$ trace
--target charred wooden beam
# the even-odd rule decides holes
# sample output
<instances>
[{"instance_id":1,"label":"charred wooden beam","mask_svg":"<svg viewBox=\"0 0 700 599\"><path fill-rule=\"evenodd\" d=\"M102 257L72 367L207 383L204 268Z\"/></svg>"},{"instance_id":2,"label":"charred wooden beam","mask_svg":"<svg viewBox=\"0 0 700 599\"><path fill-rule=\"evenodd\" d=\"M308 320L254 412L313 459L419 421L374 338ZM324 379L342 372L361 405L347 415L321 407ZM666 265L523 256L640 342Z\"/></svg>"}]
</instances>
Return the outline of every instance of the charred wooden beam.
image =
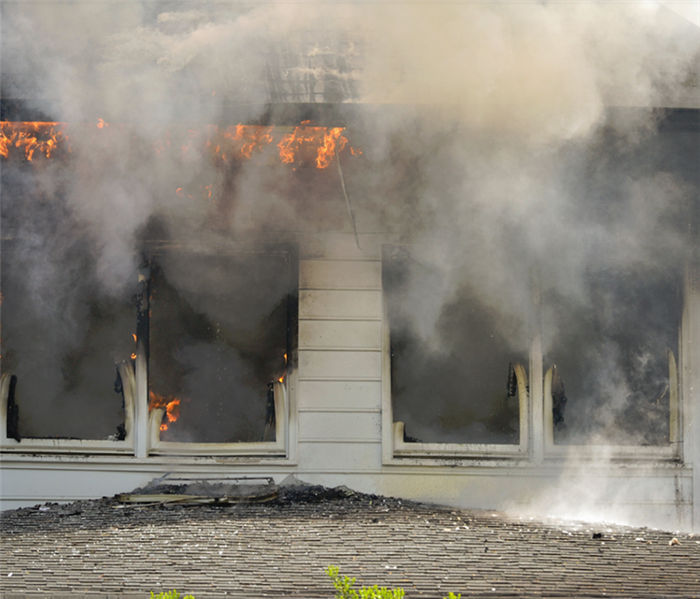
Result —
<instances>
[{"instance_id":1,"label":"charred wooden beam","mask_svg":"<svg viewBox=\"0 0 700 599\"><path fill-rule=\"evenodd\" d=\"M19 431L19 407L15 399L15 392L18 379L16 375L12 375L10 379L8 396L7 401L7 427L6 434L8 438L11 438L18 442L22 441Z\"/></svg>"},{"instance_id":2,"label":"charred wooden beam","mask_svg":"<svg viewBox=\"0 0 700 599\"><path fill-rule=\"evenodd\" d=\"M556 365L552 367L552 379L551 388L552 402L553 424L559 430L566 430L566 425L564 421L564 412L566 404L568 400L565 394L565 389L563 381L559 375Z\"/></svg>"}]
</instances>

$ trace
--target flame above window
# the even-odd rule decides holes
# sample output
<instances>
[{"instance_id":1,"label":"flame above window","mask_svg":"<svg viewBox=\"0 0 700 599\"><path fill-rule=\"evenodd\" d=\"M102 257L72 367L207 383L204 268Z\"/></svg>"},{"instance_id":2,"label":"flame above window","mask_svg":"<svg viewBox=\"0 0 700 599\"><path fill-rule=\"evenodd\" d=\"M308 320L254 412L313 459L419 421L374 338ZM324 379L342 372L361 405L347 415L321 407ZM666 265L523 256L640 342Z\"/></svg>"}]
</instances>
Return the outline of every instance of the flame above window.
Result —
<instances>
[{"instance_id":1,"label":"flame above window","mask_svg":"<svg viewBox=\"0 0 700 599\"><path fill-rule=\"evenodd\" d=\"M343 134L345 127L325 127L313 126L310 121L303 121L300 126L290 127L247 125L239 124L227 127L208 125L198 129L170 130L151 144L156 155L170 155L174 152L183 156L197 152L216 161L249 160L255 158L275 159L283 164L311 164L320 169L327 168L336 154L344 150L349 141ZM31 161L40 156L51 158L59 148L70 153L72 149L70 143L72 128L86 129L96 135L109 135L112 129L124 130L127 126L122 124L113 124L100 119L95 124L71 124L60 122L0 122L0 155L6 159L15 158ZM351 153L354 156L362 153L360 148L350 147Z\"/></svg>"}]
</instances>

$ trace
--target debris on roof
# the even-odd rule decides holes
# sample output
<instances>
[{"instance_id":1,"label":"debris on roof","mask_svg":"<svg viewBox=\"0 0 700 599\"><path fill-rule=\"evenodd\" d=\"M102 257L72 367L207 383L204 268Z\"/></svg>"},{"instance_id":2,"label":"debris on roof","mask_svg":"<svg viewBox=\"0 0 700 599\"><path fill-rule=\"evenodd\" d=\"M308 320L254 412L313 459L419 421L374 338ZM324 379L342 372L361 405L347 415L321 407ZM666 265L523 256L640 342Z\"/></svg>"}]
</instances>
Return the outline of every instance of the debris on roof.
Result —
<instances>
[{"instance_id":1,"label":"debris on roof","mask_svg":"<svg viewBox=\"0 0 700 599\"><path fill-rule=\"evenodd\" d=\"M50 504L1 513L0 577L6 598L27 599L39 589L43 596L107 594L111 597L147 596L151 590L176 588L200 599L258 597L332 598L333 590L324 571L331 564L339 567L341 574L357 578L358 584L404 588L407 598L439 599L452 592L471 597L617 597L700 597L700 537L674 532L558 520L544 521L489 511L456 509L361 493L344 487L328 488L291 481L287 485L260 484L260 488L275 487L278 496L264 502L255 501L188 505L178 502L124 503L117 497L64 505ZM205 482L198 490L200 497L232 497L231 487L255 484L251 481ZM161 495L177 497L197 482L182 481Z\"/></svg>"}]
</instances>

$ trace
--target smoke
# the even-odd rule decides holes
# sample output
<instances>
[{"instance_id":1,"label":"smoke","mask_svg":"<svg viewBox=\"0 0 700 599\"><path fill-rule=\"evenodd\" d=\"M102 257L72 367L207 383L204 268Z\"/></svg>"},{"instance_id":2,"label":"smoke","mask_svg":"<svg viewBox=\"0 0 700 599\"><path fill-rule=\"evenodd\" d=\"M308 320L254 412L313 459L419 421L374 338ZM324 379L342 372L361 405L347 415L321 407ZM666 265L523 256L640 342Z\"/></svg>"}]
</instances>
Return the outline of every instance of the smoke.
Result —
<instances>
[{"instance_id":1,"label":"smoke","mask_svg":"<svg viewBox=\"0 0 700 599\"><path fill-rule=\"evenodd\" d=\"M66 162L31 168L34 189L26 189L27 165L3 165L3 237L16 239L13 256L37 325L65 319L60 337L85 337L82 286L86 280L99 297L124 298L134 293L145 237L219 245L229 236L249 239L278 232L350 231L335 173L246 162L220 166L201 143L192 143L208 124L251 122L266 116L265 103L331 102L363 105L348 131L363 148L363 156L343 163L360 233L381 232L412 248L402 331L430 350L428 362L458 351L464 332L448 323L470 323L457 306L467 306L491 325L498 343L487 351L525 359L534 320L542 318L546 364L570 362L561 376L576 381L588 367L573 349L604 339L607 354L594 365L620 416L634 394L627 374L630 343L612 323L596 337L579 331L577 321L604 322L596 281L634 272L656 290L679 269L691 238L687 227L698 185L691 139L658 130L658 115L645 107L679 105L696 73L698 46L696 28L656 3L535 2L501 3L5 3L2 7L2 96L24 99L24 107L70 123L109 123L109 136L75 130ZM675 342L666 332L677 323L678 300L667 300L665 317L652 319L653 348L640 345L631 353L650 352L652 364ZM573 406L597 394L578 383L567 388ZM533 280L538 281L542 314L533 314ZM631 312L646 320L645 304L632 297Z\"/></svg>"}]
</instances>

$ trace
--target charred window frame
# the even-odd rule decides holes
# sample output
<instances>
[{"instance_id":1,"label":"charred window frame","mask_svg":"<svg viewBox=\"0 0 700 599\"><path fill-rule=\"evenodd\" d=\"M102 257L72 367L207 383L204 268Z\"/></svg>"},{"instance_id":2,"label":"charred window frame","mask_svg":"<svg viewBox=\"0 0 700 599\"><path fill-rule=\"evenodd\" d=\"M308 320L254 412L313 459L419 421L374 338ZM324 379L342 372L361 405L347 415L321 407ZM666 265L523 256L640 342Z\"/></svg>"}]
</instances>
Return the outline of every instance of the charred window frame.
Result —
<instances>
[{"instance_id":1,"label":"charred window frame","mask_svg":"<svg viewBox=\"0 0 700 599\"><path fill-rule=\"evenodd\" d=\"M66 292L61 305L74 316L79 315L81 328L78 332L60 329L64 319L48 330L35 318L27 300L20 260L32 242L22 237L5 236L2 241L3 283L2 290L5 301L0 309L5 320L3 350L0 384L0 448L3 452L22 453L56 453L133 454L135 450L136 426L138 405L136 388L134 343L137 315L135 295L128 293L117 298L106 298L95 291L87 268L78 286ZM88 259L89 250L82 248L75 256L76 260ZM80 414L81 422L70 424ZM62 341L63 335L71 339Z\"/></svg>"},{"instance_id":2,"label":"charred window frame","mask_svg":"<svg viewBox=\"0 0 700 599\"><path fill-rule=\"evenodd\" d=\"M416 340L405 327L396 300L406 293L404 277L412 259L409 248L401 246L384 246L382 258L383 299L384 303L383 349L384 361L383 374L384 434L385 460L389 463L410 463L409 458L521 459L529 455L529 428L530 424L529 387L526 367L528 356L504 357L502 378L495 374L483 385L481 380L477 386L487 387L489 392L494 392L494 400L485 413L473 419L477 426L488 429L480 435L487 438L476 442L470 440L454 442L438 440L422 441L401 419L401 408L397 409L397 387L401 384L400 361L409 353L415 356L421 353ZM461 411L469 421L470 406L459 406L460 402L474 396L474 388L464 381L454 381L449 387L458 387L457 391L448 389L447 393L453 408L436 417L443 422ZM446 371L457 377L460 370L453 347ZM436 400L428 392L415 399L428 405ZM452 307L452 316L446 315L446 322L449 327L451 318L461 319L453 313L459 312L460 301ZM424 370L432 376L441 376L428 365ZM474 304L466 310L485 308L472 298ZM463 320L462 324L477 324L471 316ZM488 442L488 436L501 438L501 442ZM480 323L477 328L488 327L488 313L484 323ZM462 338L469 344L467 332ZM448 421L445 428L452 426Z\"/></svg>"},{"instance_id":3,"label":"charred window frame","mask_svg":"<svg viewBox=\"0 0 700 599\"><path fill-rule=\"evenodd\" d=\"M144 405L148 405L147 450L148 455L173 455L211 456L218 455L289 457L292 437L290 411L294 393L298 350L298 248L292 244L257 245L253 244L232 244L216 250L178 246L149 248L144 286L145 303L140 331L144 341L144 357L140 388ZM273 298L273 331L263 329L270 324L247 323L252 327L235 336L231 328L213 322L217 319L194 306L198 302L219 302L217 309L225 308L220 302L231 301L233 288L220 295L197 291L195 303L186 297L187 293L163 276L162 262L166 256L176 256L194 266L198 261L202 270L208 262L214 270L247 263L248 275L265 269L265 262L284 263L286 270L283 296ZM223 436L213 439L200 428L190 436L183 423L196 412L196 398L186 396L178 397L173 392L172 377L180 378L179 386L187 389L186 379L202 381L206 376L212 381L230 376L236 360L259 361L264 350L257 346L242 352L240 344L270 343L269 336L274 336L273 346L284 344L284 355L267 356L275 361L274 372L262 382L260 371L250 376L259 379L255 392L260 397L256 400L260 429L236 438L227 438L226 411L235 413L235 409L225 405L224 397L235 398L235 391L229 396L220 388L200 396L200 402L211 402L198 419L217 417ZM167 309L179 312L178 331L164 331L166 324L158 310ZM206 367L200 368L178 363L185 352L199 351ZM176 348L164 336L186 339L185 347ZM182 420L170 420L179 410ZM175 399L181 399L179 405L170 404ZM173 351L180 353L173 362ZM254 311L259 306L247 306ZM214 406L220 411L213 414Z\"/></svg>"}]
</instances>

